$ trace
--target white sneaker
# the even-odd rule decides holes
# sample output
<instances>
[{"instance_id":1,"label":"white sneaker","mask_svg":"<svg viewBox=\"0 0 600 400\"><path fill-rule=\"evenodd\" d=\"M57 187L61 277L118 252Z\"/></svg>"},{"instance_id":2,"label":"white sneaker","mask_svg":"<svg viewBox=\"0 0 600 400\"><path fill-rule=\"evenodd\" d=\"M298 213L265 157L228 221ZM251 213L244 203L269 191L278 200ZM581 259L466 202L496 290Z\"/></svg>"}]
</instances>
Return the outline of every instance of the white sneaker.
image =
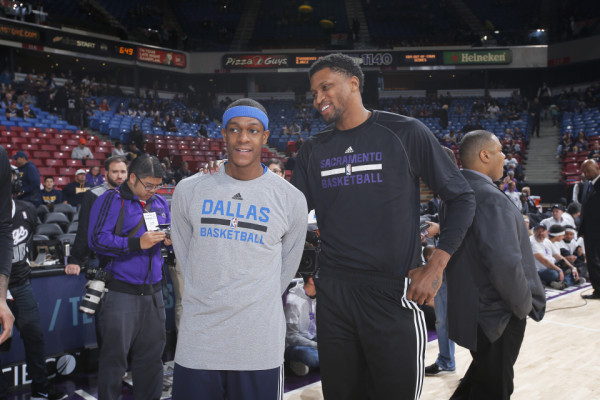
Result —
<instances>
[{"instance_id":1,"label":"white sneaker","mask_svg":"<svg viewBox=\"0 0 600 400\"><path fill-rule=\"evenodd\" d=\"M299 376L303 376L307 375L309 371L309 367L305 364L300 362L294 361L290 363L290 368L295 375Z\"/></svg>"}]
</instances>

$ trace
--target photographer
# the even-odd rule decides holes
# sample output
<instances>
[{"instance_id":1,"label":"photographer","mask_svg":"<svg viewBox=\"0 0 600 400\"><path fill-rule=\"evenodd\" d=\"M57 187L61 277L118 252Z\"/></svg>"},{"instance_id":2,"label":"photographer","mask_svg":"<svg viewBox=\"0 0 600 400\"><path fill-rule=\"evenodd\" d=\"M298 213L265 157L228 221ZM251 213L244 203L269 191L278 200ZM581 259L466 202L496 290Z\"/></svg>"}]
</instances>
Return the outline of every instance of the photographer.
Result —
<instances>
[{"instance_id":1,"label":"photographer","mask_svg":"<svg viewBox=\"0 0 600 400\"><path fill-rule=\"evenodd\" d=\"M162 391L162 378L163 370L161 358L166 339L165 324L165 310L161 288L162 270L161 244L172 245L165 232L159 230L159 225L170 224L170 213L167 201L155 192L161 187L164 170L155 156L144 154L135 159L130 166L128 180L118 188L106 192L94 202L90 215L88 238L90 249L100 255L101 267L106 266L102 274L108 290L101 302L100 320L103 345L100 349L98 383L100 399L120 399L122 378L127 368L127 358L130 354L135 394L135 398L152 399L160 398Z\"/></svg>"}]
</instances>

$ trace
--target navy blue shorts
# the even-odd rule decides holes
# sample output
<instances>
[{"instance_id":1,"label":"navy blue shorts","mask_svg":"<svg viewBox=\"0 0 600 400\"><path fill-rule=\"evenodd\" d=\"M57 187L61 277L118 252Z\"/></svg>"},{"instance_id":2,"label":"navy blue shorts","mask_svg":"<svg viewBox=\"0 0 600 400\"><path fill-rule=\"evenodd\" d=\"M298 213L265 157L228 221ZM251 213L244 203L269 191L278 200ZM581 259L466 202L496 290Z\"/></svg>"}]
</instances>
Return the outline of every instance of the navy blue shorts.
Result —
<instances>
[{"instance_id":1,"label":"navy blue shorts","mask_svg":"<svg viewBox=\"0 0 600 400\"><path fill-rule=\"evenodd\" d=\"M191 369L175 364L173 379L172 400L186 400L190 399L203 400L283 400L283 367L266 370L248 371L235 371Z\"/></svg>"}]
</instances>

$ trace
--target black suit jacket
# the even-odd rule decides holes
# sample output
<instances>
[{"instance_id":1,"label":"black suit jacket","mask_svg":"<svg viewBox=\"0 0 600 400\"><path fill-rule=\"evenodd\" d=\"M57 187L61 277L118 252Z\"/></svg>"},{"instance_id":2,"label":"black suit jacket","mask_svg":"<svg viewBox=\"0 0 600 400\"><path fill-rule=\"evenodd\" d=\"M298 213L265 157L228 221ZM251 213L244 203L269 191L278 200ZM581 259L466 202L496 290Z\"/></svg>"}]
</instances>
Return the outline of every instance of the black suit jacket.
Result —
<instances>
[{"instance_id":1,"label":"black suit jacket","mask_svg":"<svg viewBox=\"0 0 600 400\"><path fill-rule=\"evenodd\" d=\"M493 342L501 336L512 315L522 319L529 315L536 321L541 320L545 312L545 296L544 289L537 272L526 226L521 213L511 201L492 182L469 170L462 170L463 174L474 191L476 199L476 210L474 220L461 245L450 260L446 272L448 292L448 319L449 337L460 345L475 351L477 347L477 325L481 326L489 340Z\"/></svg>"},{"instance_id":2,"label":"black suit jacket","mask_svg":"<svg viewBox=\"0 0 600 400\"><path fill-rule=\"evenodd\" d=\"M580 230L584 237L584 243L586 248L586 252L595 250L600 248L598 244L600 239L600 179L598 179L594 185L586 200L583 204L582 217L582 222Z\"/></svg>"}]
</instances>

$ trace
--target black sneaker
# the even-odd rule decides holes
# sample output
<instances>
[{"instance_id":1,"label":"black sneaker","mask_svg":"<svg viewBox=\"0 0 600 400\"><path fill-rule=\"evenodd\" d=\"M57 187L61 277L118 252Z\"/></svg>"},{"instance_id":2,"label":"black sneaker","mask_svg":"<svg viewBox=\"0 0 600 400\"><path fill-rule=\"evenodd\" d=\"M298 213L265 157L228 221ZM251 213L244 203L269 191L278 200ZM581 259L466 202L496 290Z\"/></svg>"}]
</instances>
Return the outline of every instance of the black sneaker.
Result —
<instances>
[{"instance_id":1,"label":"black sneaker","mask_svg":"<svg viewBox=\"0 0 600 400\"><path fill-rule=\"evenodd\" d=\"M600 299L600 293L593 292L592 294L582 295L581 297L585 299Z\"/></svg>"},{"instance_id":2,"label":"black sneaker","mask_svg":"<svg viewBox=\"0 0 600 400\"><path fill-rule=\"evenodd\" d=\"M425 368L425 375L428 376L437 376L442 375L451 374L455 373L455 369L443 369L439 367L436 363L433 364Z\"/></svg>"},{"instance_id":3,"label":"black sneaker","mask_svg":"<svg viewBox=\"0 0 600 400\"><path fill-rule=\"evenodd\" d=\"M38 391L32 392L31 396L31 400L42 400L46 399L53 400L59 400L64 399L68 397L68 394L61 392L57 391L51 387L47 387L44 391Z\"/></svg>"}]
</instances>

